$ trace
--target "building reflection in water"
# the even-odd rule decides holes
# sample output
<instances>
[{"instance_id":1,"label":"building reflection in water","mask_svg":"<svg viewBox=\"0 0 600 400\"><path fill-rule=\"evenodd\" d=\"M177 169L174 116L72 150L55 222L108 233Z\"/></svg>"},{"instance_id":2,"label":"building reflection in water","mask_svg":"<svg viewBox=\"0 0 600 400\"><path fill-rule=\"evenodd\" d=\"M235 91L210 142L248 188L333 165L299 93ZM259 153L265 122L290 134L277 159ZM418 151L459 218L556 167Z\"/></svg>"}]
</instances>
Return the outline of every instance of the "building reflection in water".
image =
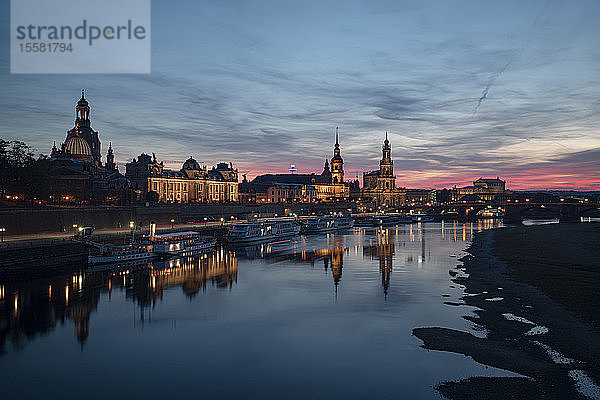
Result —
<instances>
[{"instance_id":1,"label":"building reflection in water","mask_svg":"<svg viewBox=\"0 0 600 400\"><path fill-rule=\"evenodd\" d=\"M345 244L345 239L344 235L326 234L324 244L319 243L310 245L304 236L299 241L289 240L284 240L279 242L275 242L235 248L236 255L241 258L254 259L262 259L268 262L284 262L307 263L314 267L316 262L323 262L324 269L327 275L331 272L336 293L342 277L344 254L348 253L349 249Z\"/></svg>"},{"instance_id":2,"label":"building reflection in water","mask_svg":"<svg viewBox=\"0 0 600 400\"><path fill-rule=\"evenodd\" d=\"M464 242L471 241L475 233L488 229L504 226L503 222L491 218L489 219L480 219L475 222L464 223L456 221L441 221L441 236L443 240L447 238L455 242L462 241ZM447 235L449 231L451 235Z\"/></svg>"},{"instance_id":3,"label":"building reflection in water","mask_svg":"<svg viewBox=\"0 0 600 400\"><path fill-rule=\"evenodd\" d=\"M395 247L394 243L391 239L392 231L389 229L383 229L377 231L377 243L373 245L365 245L363 248L363 256L373 260L377 259L379 263L379 270L381 277L381 283L383 290L385 299L387 299L388 291L390 286L392 269L393 269L393 260L395 253Z\"/></svg>"},{"instance_id":4,"label":"building reflection in water","mask_svg":"<svg viewBox=\"0 0 600 400\"><path fill-rule=\"evenodd\" d=\"M69 321L73 323L74 333L82 348L90 334L90 317L97 308L101 296L104 292L110 297L113 289L125 290L126 297L137 303L142 310L140 317L144 316L143 308L154 307L158 299L162 298L165 289L180 286L187 297L194 297L210 283L219 288L231 288L237 281L238 264L234 252L221 249L214 252L162 261L146 262L141 264L113 265L102 271L87 270L73 275L66 275L29 282L11 283L0 284L0 355L6 352L9 341L15 349L20 349L37 336L48 333ZM65 288L58 291L54 288Z\"/></svg>"},{"instance_id":5,"label":"building reflection in water","mask_svg":"<svg viewBox=\"0 0 600 400\"><path fill-rule=\"evenodd\" d=\"M350 242L355 257L362 251L363 257L378 261L382 289L386 300L390 289L394 258L408 242L420 242L420 252L415 254L410 251L406 252L405 264L417 263L418 268L425 264L427 229L436 230L441 226L441 239L451 241L469 241L476 232L496 226L503 226L492 220L481 220L476 222L462 223L455 221L444 221L440 225L428 224L411 224L377 231L355 230L352 236L331 234L323 237L301 237L297 239L232 249L221 248L211 253L167 260L115 266L102 270L89 269L76 274L18 283L0 282L0 354L6 351L7 342L17 349L24 347L31 339L49 332L66 323L72 324L76 338L83 347L93 328L89 318L97 308L103 294L110 298L113 290L124 290L126 298L136 303L140 310L140 320L144 320L162 298L166 289L180 287L185 295L192 298L212 285L218 288L232 288L238 277L238 257L263 260L268 263L288 262L309 264L314 267L318 263L322 265L326 273L333 281L336 294L341 283L344 261L350 251L346 243Z\"/></svg>"}]
</instances>

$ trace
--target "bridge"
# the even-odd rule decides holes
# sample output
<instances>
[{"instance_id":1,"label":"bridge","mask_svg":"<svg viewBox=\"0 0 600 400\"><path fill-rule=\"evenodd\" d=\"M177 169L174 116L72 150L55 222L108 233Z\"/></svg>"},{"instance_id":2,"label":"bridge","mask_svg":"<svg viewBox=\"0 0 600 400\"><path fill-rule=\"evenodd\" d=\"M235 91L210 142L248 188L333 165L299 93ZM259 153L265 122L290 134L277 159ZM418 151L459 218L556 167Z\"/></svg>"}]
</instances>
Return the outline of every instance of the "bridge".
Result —
<instances>
[{"instance_id":1,"label":"bridge","mask_svg":"<svg viewBox=\"0 0 600 400\"><path fill-rule=\"evenodd\" d=\"M498 208L502 210L504 215L504 221L508 223L518 223L525 219L531 218L540 219L559 219L565 222L579 222L582 217L593 217L600 218L600 203L584 202L556 202L548 203L514 202L491 203L478 202L474 203L455 203L427 206L406 206L401 208L401 211L407 212L410 210L416 210L421 211L437 219L452 218L460 220L474 220L480 218L479 212L491 208Z\"/></svg>"}]
</instances>

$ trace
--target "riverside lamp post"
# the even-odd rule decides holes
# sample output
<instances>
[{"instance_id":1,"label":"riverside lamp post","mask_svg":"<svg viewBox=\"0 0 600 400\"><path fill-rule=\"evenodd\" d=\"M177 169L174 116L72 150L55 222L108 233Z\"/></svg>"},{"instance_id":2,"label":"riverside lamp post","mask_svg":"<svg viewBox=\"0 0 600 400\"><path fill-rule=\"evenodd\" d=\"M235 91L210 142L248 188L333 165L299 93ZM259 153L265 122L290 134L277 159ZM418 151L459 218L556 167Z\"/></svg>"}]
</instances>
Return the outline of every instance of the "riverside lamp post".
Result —
<instances>
[{"instance_id":1,"label":"riverside lamp post","mask_svg":"<svg viewBox=\"0 0 600 400\"><path fill-rule=\"evenodd\" d=\"M0 226L1 242L4 242L4 236L6 229L7 228L1 227Z\"/></svg>"},{"instance_id":2,"label":"riverside lamp post","mask_svg":"<svg viewBox=\"0 0 600 400\"><path fill-rule=\"evenodd\" d=\"M172 231L174 229L174 225L175 219L171 219L170 221L172 226Z\"/></svg>"},{"instance_id":3,"label":"riverside lamp post","mask_svg":"<svg viewBox=\"0 0 600 400\"><path fill-rule=\"evenodd\" d=\"M134 231L135 233L134 229L135 223L134 221L130 221L129 225L130 227L132 237L131 240L131 244L135 243L134 242Z\"/></svg>"}]
</instances>

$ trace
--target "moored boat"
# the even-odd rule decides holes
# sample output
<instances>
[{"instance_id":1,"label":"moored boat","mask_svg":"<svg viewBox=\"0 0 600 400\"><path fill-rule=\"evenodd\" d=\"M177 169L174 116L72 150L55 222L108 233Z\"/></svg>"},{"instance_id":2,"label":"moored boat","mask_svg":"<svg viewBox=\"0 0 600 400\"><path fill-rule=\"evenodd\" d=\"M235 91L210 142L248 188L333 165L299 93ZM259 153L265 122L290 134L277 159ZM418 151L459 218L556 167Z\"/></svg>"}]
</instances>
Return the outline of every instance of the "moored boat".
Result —
<instances>
[{"instance_id":1,"label":"moored boat","mask_svg":"<svg viewBox=\"0 0 600 400\"><path fill-rule=\"evenodd\" d=\"M310 217L301 219L301 232L306 234L328 232L332 231L336 229L335 222L333 218L329 216L318 216L316 217Z\"/></svg>"},{"instance_id":2,"label":"moored boat","mask_svg":"<svg viewBox=\"0 0 600 400\"><path fill-rule=\"evenodd\" d=\"M354 220L348 215L341 215L343 216L338 216L334 217L334 221L335 229L337 230L350 229L354 227Z\"/></svg>"},{"instance_id":3,"label":"moored boat","mask_svg":"<svg viewBox=\"0 0 600 400\"><path fill-rule=\"evenodd\" d=\"M411 215L412 222L432 222L434 218L426 214L421 213L417 213Z\"/></svg>"},{"instance_id":4,"label":"moored boat","mask_svg":"<svg viewBox=\"0 0 600 400\"><path fill-rule=\"evenodd\" d=\"M301 219L301 232L307 234L316 233L331 232L337 230L351 229L354 225L354 220L349 216L336 216L325 215L327 216L308 217Z\"/></svg>"},{"instance_id":5,"label":"moored boat","mask_svg":"<svg viewBox=\"0 0 600 400\"><path fill-rule=\"evenodd\" d=\"M154 245L154 251L157 255L164 256L180 255L183 254L211 249L216 243L216 238L209 236L205 236L193 231L187 231L185 232L179 232L164 234L150 236L149 239Z\"/></svg>"},{"instance_id":6,"label":"moored boat","mask_svg":"<svg viewBox=\"0 0 600 400\"><path fill-rule=\"evenodd\" d=\"M270 241L297 235L300 233L300 225L293 220L289 219L271 219L267 220L251 221L239 223L231 225L227 234L226 239L228 243L237 244L243 244Z\"/></svg>"},{"instance_id":7,"label":"moored boat","mask_svg":"<svg viewBox=\"0 0 600 400\"><path fill-rule=\"evenodd\" d=\"M88 264L118 263L130 261L134 261L151 259L157 256L151 243L144 243L123 245L115 244L105 244L91 243L90 253L88 257Z\"/></svg>"}]
</instances>

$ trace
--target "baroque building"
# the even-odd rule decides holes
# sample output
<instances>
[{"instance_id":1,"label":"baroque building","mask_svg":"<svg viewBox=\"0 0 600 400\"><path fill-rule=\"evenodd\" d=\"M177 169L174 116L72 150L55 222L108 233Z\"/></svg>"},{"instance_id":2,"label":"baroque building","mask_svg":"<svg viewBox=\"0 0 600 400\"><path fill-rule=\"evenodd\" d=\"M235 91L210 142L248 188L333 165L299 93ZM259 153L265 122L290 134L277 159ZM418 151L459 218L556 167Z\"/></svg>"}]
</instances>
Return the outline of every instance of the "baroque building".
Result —
<instances>
[{"instance_id":1,"label":"baroque building","mask_svg":"<svg viewBox=\"0 0 600 400\"><path fill-rule=\"evenodd\" d=\"M126 177L130 180L139 200L170 203L215 203L238 202L238 170L233 168L231 163L219 163L210 170L205 166L201 166L195 159L191 157L183 163L182 168L178 171L166 169L163 162L158 162L155 153L151 156L142 152L139 157L126 164Z\"/></svg>"},{"instance_id":2,"label":"baroque building","mask_svg":"<svg viewBox=\"0 0 600 400\"><path fill-rule=\"evenodd\" d=\"M101 144L98 131L93 130L91 123L91 110L83 89L81 96L75 107L75 122L74 127L67 131L65 139L59 148L54 144L51 151L49 171L49 190L52 199L61 201L76 202L91 202L95 203L108 201L112 203L117 202L122 203L128 201L128 193L129 183L125 177L119 173L115 160L114 152L111 142L106 157L106 163L102 164L101 149Z\"/></svg>"},{"instance_id":3,"label":"baroque building","mask_svg":"<svg viewBox=\"0 0 600 400\"><path fill-rule=\"evenodd\" d=\"M403 205L404 191L397 188L395 184L395 178L393 166L393 161L391 157L391 147L387 132L385 138L382 148L382 157L380 161L380 169L373 171L363 173L363 188L360 196L371 199L377 207L395 207Z\"/></svg>"},{"instance_id":4,"label":"baroque building","mask_svg":"<svg viewBox=\"0 0 600 400\"><path fill-rule=\"evenodd\" d=\"M492 201L501 195L512 193L506 190L506 181L499 179L499 177L495 178L485 178L481 177L474 181L472 186L468 186L459 188L453 188L452 193L452 200L455 201L475 202L482 201Z\"/></svg>"},{"instance_id":5,"label":"baroque building","mask_svg":"<svg viewBox=\"0 0 600 400\"><path fill-rule=\"evenodd\" d=\"M59 149L56 148L56 143L54 144L51 155L52 157L67 156L74 159L90 163L97 167L102 167L101 156L101 145L98 131L94 131L91 126L91 109L88 102L85 98L85 93L82 89L82 94L80 99L76 105L76 114L75 125L72 129L68 130L65 140ZM112 147L110 151L112 154Z\"/></svg>"},{"instance_id":6,"label":"baroque building","mask_svg":"<svg viewBox=\"0 0 600 400\"><path fill-rule=\"evenodd\" d=\"M286 174L266 174L255 177L252 182L243 182L240 188L244 202L308 202L323 201L328 202L348 199L350 192L350 185L344 182L344 165L339 142L339 129L336 127L335 143L331 160L325 159L323 171L319 174L298 174L294 173Z\"/></svg>"}]
</instances>

